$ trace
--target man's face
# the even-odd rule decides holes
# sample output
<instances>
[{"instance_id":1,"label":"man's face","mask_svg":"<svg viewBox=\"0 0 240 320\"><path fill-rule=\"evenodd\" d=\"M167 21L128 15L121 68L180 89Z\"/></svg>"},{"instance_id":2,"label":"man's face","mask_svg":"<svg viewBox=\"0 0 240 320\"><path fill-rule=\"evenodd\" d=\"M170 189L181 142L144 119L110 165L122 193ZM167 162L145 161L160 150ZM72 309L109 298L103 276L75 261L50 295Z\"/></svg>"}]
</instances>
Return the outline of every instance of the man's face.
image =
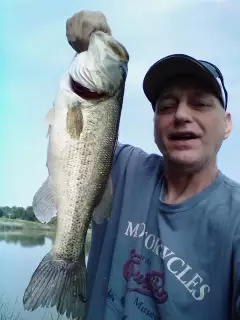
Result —
<instances>
[{"instance_id":1,"label":"man's face","mask_svg":"<svg viewBox=\"0 0 240 320\"><path fill-rule=\"evenodd\" d=\"M230 133L232 124L230 114L226 112L221 105L220 101L200 81L189 77L185 77L176 79L168 84L162 92L157 100L154 119L154 129L155 141L165 160L180 165L186 165L190 168L198 167L216 160L216 156L224 139L228 137Z\"/></svg>"}]
</instances>

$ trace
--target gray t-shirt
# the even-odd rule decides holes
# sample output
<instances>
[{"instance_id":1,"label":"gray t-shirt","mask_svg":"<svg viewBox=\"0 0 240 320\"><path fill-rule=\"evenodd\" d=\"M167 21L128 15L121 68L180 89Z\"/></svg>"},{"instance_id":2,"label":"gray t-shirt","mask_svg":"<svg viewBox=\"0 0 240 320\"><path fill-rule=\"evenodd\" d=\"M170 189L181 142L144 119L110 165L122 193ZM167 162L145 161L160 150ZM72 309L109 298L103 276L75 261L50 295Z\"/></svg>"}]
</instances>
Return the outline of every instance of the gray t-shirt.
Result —
<instances>
[{"instance_id":1,"label":"gray t-shirt","mask_svg":"<svg viewBox=\"0 0 240 320\"><path fill-rule=\"evenodd\" d=\"M113 168L114 199L111 220L101 225L93 224L92 244L88 261L89 293L90 297L87 320L143 319L200 320L232 320L240 319L240 185L227 177L219 171L218 176L212 184L199 193L180 204L170 205L163 203L160 197L162 187L163 159L157 154L148 155L140 149L127 145L119 145L116 150Z\"/></svg>"}]
</instances>

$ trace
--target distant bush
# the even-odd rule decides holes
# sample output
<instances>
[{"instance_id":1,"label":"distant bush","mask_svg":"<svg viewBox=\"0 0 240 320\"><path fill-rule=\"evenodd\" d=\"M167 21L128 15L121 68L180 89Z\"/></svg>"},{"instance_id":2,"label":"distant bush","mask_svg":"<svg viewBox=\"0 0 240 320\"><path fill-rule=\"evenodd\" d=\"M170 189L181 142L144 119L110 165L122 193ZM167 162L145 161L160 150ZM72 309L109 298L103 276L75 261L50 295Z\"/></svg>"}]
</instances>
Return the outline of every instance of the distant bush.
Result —
<instances>
[{"instance_id":1,"label":"distant bush","mask_svg":"<svg viewBox=\"0 0 240 320\"><path fill-rule=\"evenodd\" d=\"M0 207L0 217L3 217L13 219L18 219L32 221L38 221L31 206L29 206L26 208L14 206L11 207L5 206L4 207Z\"/></svg>"}]
</instances>

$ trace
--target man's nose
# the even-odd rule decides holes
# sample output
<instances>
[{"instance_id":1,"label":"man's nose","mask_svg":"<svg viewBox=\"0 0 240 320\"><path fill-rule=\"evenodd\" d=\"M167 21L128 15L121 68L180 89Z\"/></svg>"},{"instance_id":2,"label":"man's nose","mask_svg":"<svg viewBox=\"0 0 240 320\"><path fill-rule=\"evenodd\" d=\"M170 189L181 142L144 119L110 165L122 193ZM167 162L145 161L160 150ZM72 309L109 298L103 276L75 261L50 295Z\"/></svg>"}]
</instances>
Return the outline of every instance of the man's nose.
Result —
<instances>
[{"instance_id":1,"label":"man's nose","mask_svg":"<svg viewBox=\"0 0 240 320\"><path fill-rule=\"evenodd\" d=\"M178 122L191 122L192 120L192 111L185 98L184 98L180 100L177 108L175 114L175 121Z\"/></svg>"}]
</instances>

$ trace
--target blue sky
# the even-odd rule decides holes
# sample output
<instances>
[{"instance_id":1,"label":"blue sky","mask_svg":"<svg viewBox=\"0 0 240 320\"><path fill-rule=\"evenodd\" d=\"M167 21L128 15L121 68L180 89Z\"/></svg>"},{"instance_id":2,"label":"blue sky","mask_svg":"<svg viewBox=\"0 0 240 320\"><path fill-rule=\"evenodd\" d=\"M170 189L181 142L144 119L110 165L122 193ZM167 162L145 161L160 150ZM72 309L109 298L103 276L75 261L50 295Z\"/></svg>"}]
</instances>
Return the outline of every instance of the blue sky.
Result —
<instances>
[{"instance_id":1,"label":"blue sky","mask_svg":"<svg viewBox=\"0 0 240 320\"><path fill-rule=\"evenodd\" d=\"M229 107L233 120L233 132L220 151L218 160L220 169L230 177L240 182L239 157L237 152L240 133L240 108L238 100L238 91L240 87L239 68L240 47L239 40L240 18L240 0L198 0L192 1L170 0L142 1L130 0L112 1L106 0L90 1L78 0L66 1L6 0L0 3L0 19L3 23L1 38L1 90L0 145L1 149L0 164L0 205L11 205L24 206L31 205L32 197L46 177L47 173L46 169L47 127L44 121L45 116L53 102L61 74L65 72L74 54L65 37L65 25L66 19L82 9L100 10L105 13L113 31L113 35L126 46L130 54L129 72L126 87L123 111L120 127L120 140L140 147L149 152L157 152L152 135L153 129L152 110L142 91L142 81L145 73L152 63L170 53L186 53L198 58L208 60L216 64L222 71L229 94Z\"/></svg>"}]
</instances>

